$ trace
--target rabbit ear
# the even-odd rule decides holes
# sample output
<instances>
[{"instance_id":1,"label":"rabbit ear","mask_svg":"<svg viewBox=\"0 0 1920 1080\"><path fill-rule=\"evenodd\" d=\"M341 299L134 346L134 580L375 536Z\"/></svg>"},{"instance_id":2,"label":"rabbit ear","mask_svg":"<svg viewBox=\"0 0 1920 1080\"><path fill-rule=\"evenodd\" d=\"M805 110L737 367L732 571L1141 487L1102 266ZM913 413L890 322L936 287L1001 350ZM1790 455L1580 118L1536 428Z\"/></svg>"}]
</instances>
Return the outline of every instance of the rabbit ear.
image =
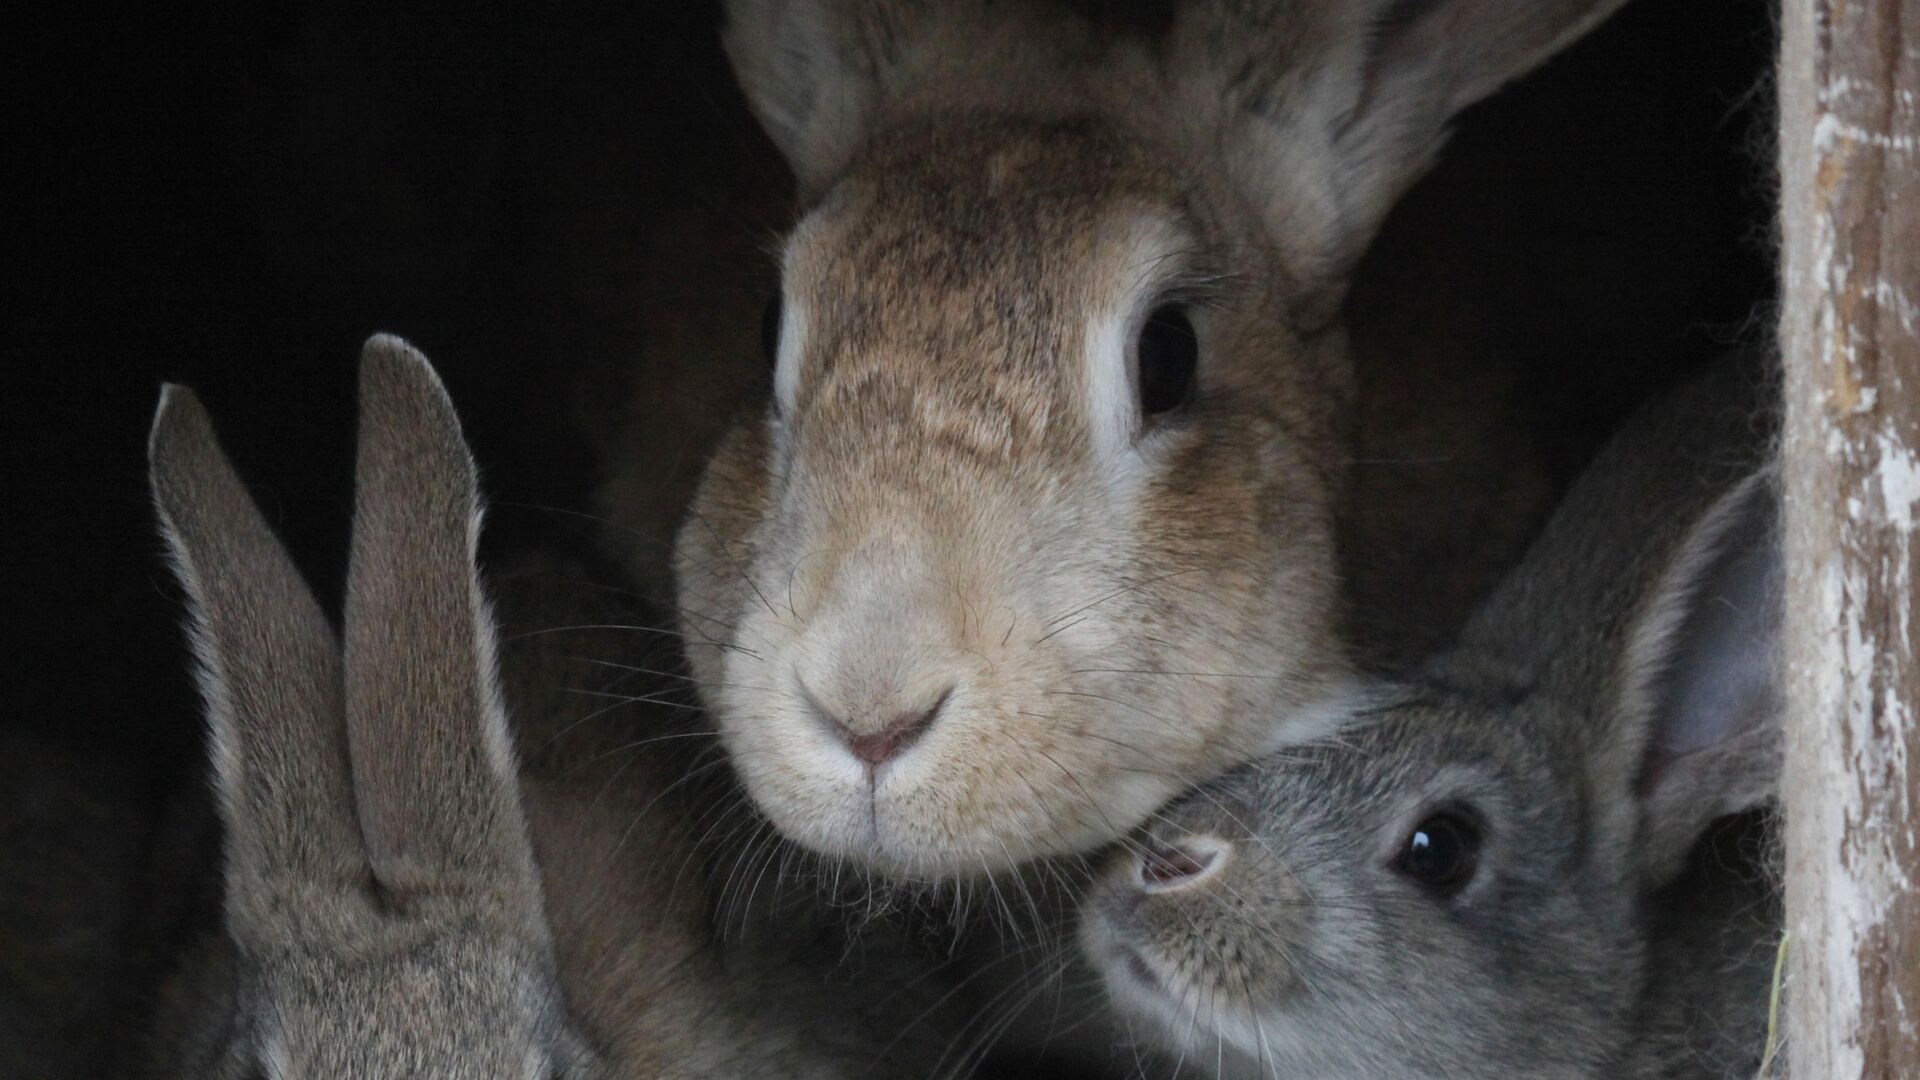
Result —
<instances>
[{"instance_id":1,"label":"rabbit ear","mask_svg":"<svg viewBox=\"0 0 1920 1080\"><path fill-rule=\"evenodd\" d=\"M1782 558L1777 499L1770 471L1751 477L1718 501L1691 532L1629 629L1619 704L1620 734L1637 744L1639 757L1635 786L1641 807L1640 856L1650 884L1669 879L1706 826L1717 817L1759 806L1772 798L1777 781L1782 697L1777 675L1782 613Z\"/></svg>"},{"instance_id":2,"label":"rabbit ear","mask_svg":"<svg viewBox=\"0 0 1920 1080\"><path fill-rule=\"evenodd\" d=\"M346 712L361 822L376 879L398 900L442 897L513 922L540 924L537 880L518 798L515 763L496 686L493 624L475 571L480 512L476 473L451 402L426 358L399 339L382 335L369 340L362 354L354 521L345 608Z\"/></svg>"},{"instance_id":3,"label":"rabbit ear","mask_svg":"<svg viewBox=\"0 0 1920 1080\"><path fill-rule=\"evenodd\" d=\"M174 568L187 593L226 840L228 927L241 943L283 939L283 912L306 906L294 897L358 892L368 873L357 833L341 716L340 658L336 640L311 592L223 454L204 408L190 390L171 385L164 388L149 439L150 482Z\"/></svg>"},{"instance_id":4,"label":"rabbit ear","mask_svg":"<svg viewBox=\"0 0 1920 1080\"><path fill-rule=\"evenodd\" d=\"M1221 100L1227 109L1225 139L1234 146L1236 182L1268 213L1271 234L1330 311L1341 285L1399 196L1429 167L1455 114L1547 59L1610 15L1625 0L1189 0L1177 14L1169 65L1176 80Z\"/></svg>"},{"instance_id":5,"label":"rabbit ear","mask_svg":"<svg viewBox=\"0 0 1920 1080\"><path fill-rule=\"evenodd\" d=\"M932 14L932 6L922 0L728 0L724 44L754 113L796 173L805 191L816 191L844 163L861 139L913 31Z\"/></svg>"}]
</instances>

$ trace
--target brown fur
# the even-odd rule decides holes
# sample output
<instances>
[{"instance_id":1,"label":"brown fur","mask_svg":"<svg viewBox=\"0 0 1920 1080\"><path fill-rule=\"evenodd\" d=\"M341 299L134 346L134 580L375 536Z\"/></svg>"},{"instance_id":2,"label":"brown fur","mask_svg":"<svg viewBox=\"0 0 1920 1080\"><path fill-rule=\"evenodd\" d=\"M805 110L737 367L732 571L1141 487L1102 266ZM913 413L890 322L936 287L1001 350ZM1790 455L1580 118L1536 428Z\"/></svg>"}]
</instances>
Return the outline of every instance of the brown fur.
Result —
<instances>
[{"instance_id":1,"label":"brown fur","mask_svg":"<svg viewBox=\"0 0 1920 1080\"><path fill-rule=\"evenodd\" d=\"M773 404L723 440L680 537L675 574L696 677L751 795L788 838L897 878L943 880L995 872L1034 856L1078 852L1112 839L1180 789L1276 745L1311 737L1345 682L1333 525L1344 493L1352 389L1344 327L1334 316L1350 269L1395 197L1427 165L1452 112L1534 62L1613 5L1560 5L1545 19L1493 0L1432 5L1387 25L1388 6L1188 4L1162 41L1111 35L1042 5L739 1L731 7L728 45L752 104L798 174L806 211L784 244L784 328ZM1201 345L1195 392L1177 411L1144 418L1126 402L1133 332L1147 309L1170 300L1189 310ZM864 775L831 732L867 737L938 704L940 713L910 749Z\"/></svg>"}]
</instances>

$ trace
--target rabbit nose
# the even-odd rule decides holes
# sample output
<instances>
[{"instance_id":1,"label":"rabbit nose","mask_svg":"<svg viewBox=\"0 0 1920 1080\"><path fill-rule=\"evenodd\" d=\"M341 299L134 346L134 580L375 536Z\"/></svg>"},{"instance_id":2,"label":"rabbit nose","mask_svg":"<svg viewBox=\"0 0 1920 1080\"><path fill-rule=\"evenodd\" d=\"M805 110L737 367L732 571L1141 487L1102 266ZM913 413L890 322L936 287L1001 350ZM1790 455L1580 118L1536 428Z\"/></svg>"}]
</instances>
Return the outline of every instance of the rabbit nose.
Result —
<instances>
[{"instance_id":1,"label":"rabbit nose","mask_svg":"<svg viewBox=\"0 0 1920 1080\"><path fill-rule=\"evenodd\" d=\"M828 716L834 731L856 757L871 766L878 766L914 743L933 725L953 692L950 688L938 697L930 707L920 711L898 714L875 731L858 731L837 717Z\"/></svg>"},{"instance_id":2,"label":"rabbit nose","mask_svg":"<svg viewBox=\"0 0 1920 1080\"><path fill-rule=\"evenodd\" d=\"M1142 890L1152 893L1177 891L1195 886L1215 876L1224 865L1231 851L1230 843L1213 836L1187 835L1172 841L1150 840L1138 857L1138 879Z\"/></svg>"}]
</instances>

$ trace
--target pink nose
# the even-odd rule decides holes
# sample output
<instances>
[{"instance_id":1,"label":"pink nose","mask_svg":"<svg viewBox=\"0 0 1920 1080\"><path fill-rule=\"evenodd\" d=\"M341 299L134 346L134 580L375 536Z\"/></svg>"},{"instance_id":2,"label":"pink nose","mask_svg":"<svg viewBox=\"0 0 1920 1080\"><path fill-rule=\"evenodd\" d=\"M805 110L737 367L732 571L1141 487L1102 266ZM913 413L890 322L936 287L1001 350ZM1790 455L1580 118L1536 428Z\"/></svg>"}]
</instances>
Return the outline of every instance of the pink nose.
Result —
<instances>
[{"instance_id":1,"label":"pink nose","mask_svg":"<svg viewBox=\"0 0 1920 1080\"><path fill-rule=\"evenodd\" d=\"M854 755L870 765L880 765L916 741L932 726L950 695L950 691L942 694L933 706L921 712L901 714L890 721L880 731L856 733L838 720L834 725L839 735Z\"/></svg>"},{"instance_id":2,"label":"pink nose","mask_svg":"<svg viewBox=\"0 0 1920 1080\"><path fill-rule=\"evenodd\" d=\"M1220 866L1227 849L1225 842L1209 837L1189 836L1173 842L1149 840L1139 857L1139 879L1142 887L1149 892L1174 891L1192 886L1209 877Z\"/></svg>"}]
</instances>

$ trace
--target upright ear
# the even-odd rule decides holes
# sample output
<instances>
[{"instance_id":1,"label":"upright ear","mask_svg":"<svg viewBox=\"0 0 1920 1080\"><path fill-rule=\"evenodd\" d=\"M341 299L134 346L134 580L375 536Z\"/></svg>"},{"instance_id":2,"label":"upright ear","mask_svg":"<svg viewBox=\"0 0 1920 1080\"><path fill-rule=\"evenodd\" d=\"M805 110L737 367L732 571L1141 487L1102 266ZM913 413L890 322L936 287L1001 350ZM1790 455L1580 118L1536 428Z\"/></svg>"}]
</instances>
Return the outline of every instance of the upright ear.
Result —
<instances>
[{"instance_id":1,"label":"upright ear","mask_svg":"<svg viewBox=\"0 0 1920 1080\"><path fill-rule=\"evenodd\" d=\"M189 598L192 638L210 730L210 747L226 836L227 916L229 930L242 945L287 940L286 912L311 908L310 898L360 892L367 872L354 820L351 784L341 720L340 659L335 637L310 591L222 452L205 411L190 390L170 385L164 389L149 438L150 483L174 569Z\"/></svg>"},{"instance_id":2,"label":"upright ear","mask_svg":"<svg viewBox=\"0 0 1920 1080\"><path fill-rule=\"evenodd\" d=\"M1231 149L1237 184L1266 212L1270 232L1329 312L1353 267L1402 193L1429 167L1455 114L1533 68L1601 22L1626 0L1188 0L1177 14L1169 65L1173 79L1225 105L1223 138Z\"/></svg>"},{"instance_id":3,"label":"upright ear","mask_svg":"<svg viewBox=\"0 0 1920 1080\"><path fill-rule=\"evenodd\" d=\"M494 629L476 573L480 512L476 472L450 400L427 360L403 341L383 335L369 340L362 354L354 520L345 609L346 715L362 826L376 879L401 902L430 898L525 929L541 927L539 885L519 803L515 762L495 681Z\"/></svg>"},{"instance_id":4,"label":"upright ear","mask_svg":"<svg viewBox=\"0 0 1920 1080\"><path fill-rule=\"evenodd\" d=\"M1621 684L1619 734L1637 743L1640 761L1633 782L1640 809L1639 851L1648 884L1662 884L1677 872L1686 854L1713 819L1761 805L1773 797L1778 779L1782 696L1778 675L1783 573L1777 497L1770 470L1751 477L1720 499L1693 529L1630 626Z\"/></svg>"},{"instance_id":5,"label":"upright ear","mask_svg":"<svg viewBox=\"0 0 1920 1080\"><path fill-rule=\"evenodd\" d=\"M798 177L804 194L819 191L867 136L876 109L939 8L977 7L976 0L952 0L943 6L928 0L727 0L724 43L749 104Z\"/></svg>"}]
</instances>

